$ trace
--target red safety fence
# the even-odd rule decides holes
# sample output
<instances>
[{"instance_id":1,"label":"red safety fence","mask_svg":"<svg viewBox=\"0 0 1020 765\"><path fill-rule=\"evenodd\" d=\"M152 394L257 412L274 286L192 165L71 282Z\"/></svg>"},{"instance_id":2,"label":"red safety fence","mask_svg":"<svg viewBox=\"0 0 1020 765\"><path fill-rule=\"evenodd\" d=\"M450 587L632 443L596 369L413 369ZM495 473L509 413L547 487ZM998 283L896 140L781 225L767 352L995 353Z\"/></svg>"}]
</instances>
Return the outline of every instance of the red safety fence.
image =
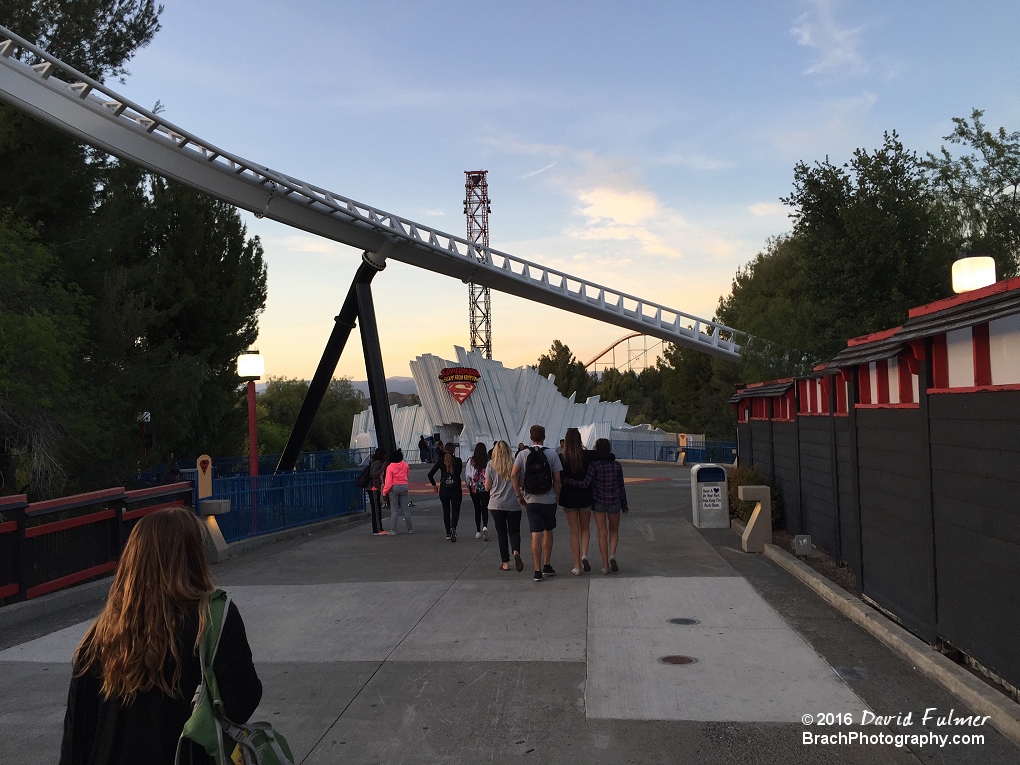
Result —
<instances>
[{"instance_id":1,"label":"red safety fence","mask_svg":"<svg viewBox=\"0 0 1020 765\"><path fill-rule=\"evenodd\" d=\"M30 503L24 495L0 497L0 590L0 597L6 601L27 600L107 574L115 569L128 534L139 519L162 508L193 506L193 485L189 481L130 491L120 487Z\"/></svg>"}]
</instances>

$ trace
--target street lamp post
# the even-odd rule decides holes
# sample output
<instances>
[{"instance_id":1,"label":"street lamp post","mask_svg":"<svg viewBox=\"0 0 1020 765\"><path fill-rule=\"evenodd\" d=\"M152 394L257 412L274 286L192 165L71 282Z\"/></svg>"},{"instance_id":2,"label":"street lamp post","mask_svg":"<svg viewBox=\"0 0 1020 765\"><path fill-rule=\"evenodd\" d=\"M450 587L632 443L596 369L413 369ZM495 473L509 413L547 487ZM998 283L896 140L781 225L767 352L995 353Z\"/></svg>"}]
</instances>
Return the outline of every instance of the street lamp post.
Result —
<instances>
[{"instance_id":1,"label":"street lamp post","mask_svg":"<svg viewBox=\"0 0 1020 765\"><path fill-rule=\"evenodd\" d=\"M249 458L250 474L253 478L258 476L258 457L256 407L256 392L255 383L265 374L264 359L257 350L253 349L240 354L237 360L237 373L239 377L247 382L248 420L249 436Z\"/></svg>"}]
</instances>

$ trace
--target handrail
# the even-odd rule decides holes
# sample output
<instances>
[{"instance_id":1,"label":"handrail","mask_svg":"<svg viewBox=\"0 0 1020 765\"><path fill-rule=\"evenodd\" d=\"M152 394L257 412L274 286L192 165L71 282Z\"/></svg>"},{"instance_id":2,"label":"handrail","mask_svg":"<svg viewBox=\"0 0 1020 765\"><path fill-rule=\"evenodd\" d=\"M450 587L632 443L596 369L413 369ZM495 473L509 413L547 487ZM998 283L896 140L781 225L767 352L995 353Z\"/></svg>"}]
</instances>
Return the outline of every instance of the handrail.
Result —
<instances>
[{"instance_id":1,"label":"handrail","mask_svg":"<svg viewBox=\"0 0 1020 765\"><path fill-rule=\"evenodd\" d=\"M389 258L601 320L733 361L739 360L741 331L484 246L368 205L240 157L194 135L124 97L0 25L0 99L61 130L77 136L109 152L257 214L372 252L385 248ZM81 107L72 113L44 96L46 91L59 94ZM32 54L38 61L32 65L12 56L17 49ZM24 87L25 79L44 90ZM6 76L10 73L21 75L21 81ZM85 115L99 115L100 124ZM110 133L111 123L120 129Z\"/></svg>"}]
</instances>

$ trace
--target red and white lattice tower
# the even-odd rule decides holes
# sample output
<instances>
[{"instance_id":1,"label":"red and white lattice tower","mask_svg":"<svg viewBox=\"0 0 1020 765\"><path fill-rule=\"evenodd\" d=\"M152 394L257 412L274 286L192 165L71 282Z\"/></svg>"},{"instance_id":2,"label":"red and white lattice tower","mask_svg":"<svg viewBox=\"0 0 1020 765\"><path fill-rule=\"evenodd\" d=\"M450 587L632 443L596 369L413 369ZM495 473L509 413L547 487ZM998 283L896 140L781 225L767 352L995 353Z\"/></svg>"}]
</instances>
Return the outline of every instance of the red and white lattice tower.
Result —
<instances>
[{"instance_id":1,"label":"red and white lattice tower","mask_svg":"<svg viewBox=\"0 0 1020 765\"><path fill-rule=\"evenodd\" d=\"M489 226L490 200L488 196L487 171L464 171L466 176L464 210L467 221L467 240L475 245L475 254L480 262L485 262L485 254L483 248L489 248ZM471 282L469 286L470 349L480 351L486 359L492 359L491 326L491 301L489 288Z\"/></svg>"}]
</instances>

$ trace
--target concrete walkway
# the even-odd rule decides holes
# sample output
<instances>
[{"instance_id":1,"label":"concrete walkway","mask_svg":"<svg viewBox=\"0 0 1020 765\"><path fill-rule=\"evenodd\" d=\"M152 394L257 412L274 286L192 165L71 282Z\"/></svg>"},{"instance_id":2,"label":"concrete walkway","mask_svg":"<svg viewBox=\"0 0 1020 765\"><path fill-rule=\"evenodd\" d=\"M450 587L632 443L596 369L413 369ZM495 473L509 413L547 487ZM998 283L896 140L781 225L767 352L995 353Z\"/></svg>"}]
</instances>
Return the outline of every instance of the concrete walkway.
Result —
<instances>
[{"instance_id":1,"label":"concrete walkway","mask_svg":"<svg viewBox=\"0 0 1020 765\"><path fill-rule=\"evenodd\" d=\"M981 746L803 745L803 732L831 733L862 728L804 726L804 714L850 712L858 722L865 711L885 715L962 707L768 560L739 552L736 535L727 530L700 532L690 525L689 472L678 467L625 465L632 511L622 522L619 575L602 576L593 538L591 575L571 576L566 524L561 514L553 562L559 575L537 584L531 580L530 552L524 574L500 572L497 542L474 540L473 510L466 496L456 545L445 541L438 502L426 493L415 493L414 534L377 538L363 525L274 545L239 556L215 568L219 583L231 592L244 617L265 691L256 719L268 719L287 735L299 760L306 763L677 762L1017 763L1020 753L991 728L951 732L984 733ZM56 761L71 652L98 607L60 614L9 630L0 641L0 763ZM924 733L918 723L911 727L867 726L868 733ZM659 660L674 653L696 658L693 664L672 667ZM692 626L670 623L676 617L697 620Z\"/></svg>"}]
</instances>

